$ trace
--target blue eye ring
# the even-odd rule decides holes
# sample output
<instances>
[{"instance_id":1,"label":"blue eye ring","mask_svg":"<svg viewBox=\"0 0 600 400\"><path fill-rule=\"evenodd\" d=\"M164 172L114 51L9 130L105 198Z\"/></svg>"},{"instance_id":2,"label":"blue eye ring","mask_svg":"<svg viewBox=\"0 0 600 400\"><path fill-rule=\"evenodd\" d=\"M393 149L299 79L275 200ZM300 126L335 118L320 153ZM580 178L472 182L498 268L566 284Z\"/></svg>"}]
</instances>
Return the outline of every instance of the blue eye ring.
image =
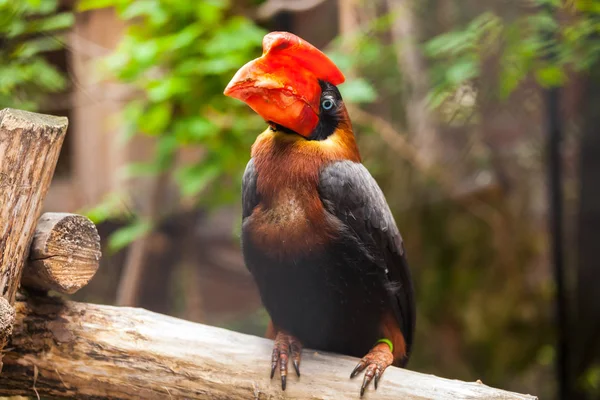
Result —
<instances>
[{"instance_id":1,"label":"blue eye ring","mask_svg":"<svg viewBox=\"0 0 600 400\"><path fill-rule=\"evenodd\" d=\"M335 105L335 101L332 99L327 98L322 101L321 105L324 110L331 110Z\"/></svg>"}]
</instances>

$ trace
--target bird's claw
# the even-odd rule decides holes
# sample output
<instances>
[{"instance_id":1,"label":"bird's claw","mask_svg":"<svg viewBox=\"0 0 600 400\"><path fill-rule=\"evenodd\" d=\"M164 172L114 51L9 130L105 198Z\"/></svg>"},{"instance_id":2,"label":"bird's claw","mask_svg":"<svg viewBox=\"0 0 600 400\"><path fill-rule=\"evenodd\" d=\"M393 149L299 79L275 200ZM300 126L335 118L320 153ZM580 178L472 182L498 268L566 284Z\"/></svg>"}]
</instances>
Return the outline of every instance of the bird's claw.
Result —
<instances>
[{"instance_id":1,"label":"bird's claw","mask_svg":"<svg viewBox=\"0 0 600 400\"><path fill-rule=\"evenodd\" d=\"M291 353L292 362L295 371L298 377L300 376L300 363L302 347L301 343L294 337L280 331L276 336L271 361L271 380L274 376L278 365L280 370L281 382L282 390L286 390L288 367L288 361Z\"/></svg>"},{"instance_id":2,"label":"bird's claw","mask_svg":"<svg viewBox=\"0 0 600 400\"><path fill-rule=\"evenodd\" d=\"M371 381L373 381L375 390L377 389L381 376L387 367L393 363L393 355L387 348L381 349L375 346L366 356L362 358L351 373L350 378L353 378L364 370L365 372L364 378L360 390L360 396L363 397L365 391Z\"/></svg>"},{"instance_id":3,"label":"bird's claw","mask_svg":"<svg viewBox=\"0 0 600 400\"><path fill-rule=\"evenodd\" d=\"M275 346L272 353L272 358L271 369L270 378L272 379L274 376L274 374L278 364L280 355L280 350Z\"/></svg>"},{"instance_id":4,"label":"bird's claw","mask_svg":"<svg viewBox=\"0 0 600 400\"><path fill-rule=\"evenodd\" d=\"M299 361L294 359L293 361L293 365L295 370L298 377L300 377L299 362Z\"/></svg>"}]
</instances>

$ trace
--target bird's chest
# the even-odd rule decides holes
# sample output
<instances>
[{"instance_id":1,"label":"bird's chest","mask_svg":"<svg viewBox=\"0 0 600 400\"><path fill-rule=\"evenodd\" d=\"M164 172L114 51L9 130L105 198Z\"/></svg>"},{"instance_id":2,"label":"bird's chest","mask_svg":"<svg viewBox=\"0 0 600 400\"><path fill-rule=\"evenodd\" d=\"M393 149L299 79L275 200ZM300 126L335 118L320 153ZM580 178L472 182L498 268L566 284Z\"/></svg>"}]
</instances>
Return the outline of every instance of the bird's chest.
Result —
<instances>
[{"instance_id":1,"label":"bird's chest","mask_svg":"<svg viewBox=\"0 0 600 400\"><path fill-rule=\"evenodd\" d=\"M262 202L259 207L253 215L254 219L266 228L279 231L283 233L287 231L301 231L307 229L310 224L309 215L310 211L304 201L303 196L290 188L284 188L276 193L276 195L267 202Z\"/></svg>"},{"instance_id":2,"label":"bird's chest","mask_svg":"<svg viewBox=\"0 0 600 400\"><path fill-rule=\"evenodd\" d=\"M312 189L302 185L296 187L282 187L269 195L268 201L261 201L252 214L245 222L243 228L246 240L250 240L253 244L267 253L276 256L283 256L295 254L299 252L309 252L319 248L326 240L328 230L324 218L324 212L316 188Z\"/></svg>"},{"instance_id":3,"label":"bird's chest","mask_svg":"<svg viewBox=\"0 0 600 400\"><path fill-rule=\"evenodd\" d=\"M312 142L298 141L289 135L278 136L274 135L261 135L253 147L253 157L256 173L256 191L260 201L243 225L243 241L249 242L262 252L275 258L292 256L317 250L326 244L334 229L330 216L325 210L318 191L320 169L327 162L314 147Z\"/></svg>"}]
</instances>

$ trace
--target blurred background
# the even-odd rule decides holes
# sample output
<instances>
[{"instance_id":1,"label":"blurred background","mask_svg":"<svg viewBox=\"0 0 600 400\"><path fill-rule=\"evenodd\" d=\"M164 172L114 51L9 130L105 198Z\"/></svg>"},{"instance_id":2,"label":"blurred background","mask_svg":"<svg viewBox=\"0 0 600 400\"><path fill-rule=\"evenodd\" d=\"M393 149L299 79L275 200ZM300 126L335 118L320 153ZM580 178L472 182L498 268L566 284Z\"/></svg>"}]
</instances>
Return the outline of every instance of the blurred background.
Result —
<instances>
[{"instance_id":1,"label":"blurred background","mask_svg":"<svg viewBox=\"0 0 600 400\"><path fill-rule=\"evenodd\" d=\"M384 191L404 237L417 291L417 336L409 369L534 394L544 399L600 398L600 296L596 293L600 275L596 252L600 238L600 73L600 0L89 0L0 0L0 108L11 107L70 117L70 126L45 207L46 211L83 212L96 222L103 241L103 264L92 282L73 297L81 301L137 306L187 319L262 336L268 319L240 253L240 182L253 140L266 126L246 105L221 95L225 86L239 66L260 55L262 37L270 30L289 30L328 52L348 78L340 89L348 105L364 161Z\"/></svg>"}]
</instances>

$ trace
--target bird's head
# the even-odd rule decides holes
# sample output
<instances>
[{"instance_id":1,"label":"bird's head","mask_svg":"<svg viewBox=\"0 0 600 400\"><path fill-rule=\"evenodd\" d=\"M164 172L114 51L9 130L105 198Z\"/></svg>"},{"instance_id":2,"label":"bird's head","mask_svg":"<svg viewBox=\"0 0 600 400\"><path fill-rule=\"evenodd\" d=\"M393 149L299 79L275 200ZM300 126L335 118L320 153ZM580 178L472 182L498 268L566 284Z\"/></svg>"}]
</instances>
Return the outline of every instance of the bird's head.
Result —
<instances>
[{"instance_id":1,"label":"bird's head","mask_svg":"<svg viewBox=\"0 0 600 400\"><path fill-rule=\"evenodd\" d=\"M314 46L295 35L287 32L273 32L266 35L263 40L263 52L262 56L247 63L236 73L225 89L224 94L244 101L269 124L294 132L308 139L321 139L332 133L340 119L346 115L341 96L336 86L344 82L344 75L330 59Z\"/></svg>"}]
</instances>

